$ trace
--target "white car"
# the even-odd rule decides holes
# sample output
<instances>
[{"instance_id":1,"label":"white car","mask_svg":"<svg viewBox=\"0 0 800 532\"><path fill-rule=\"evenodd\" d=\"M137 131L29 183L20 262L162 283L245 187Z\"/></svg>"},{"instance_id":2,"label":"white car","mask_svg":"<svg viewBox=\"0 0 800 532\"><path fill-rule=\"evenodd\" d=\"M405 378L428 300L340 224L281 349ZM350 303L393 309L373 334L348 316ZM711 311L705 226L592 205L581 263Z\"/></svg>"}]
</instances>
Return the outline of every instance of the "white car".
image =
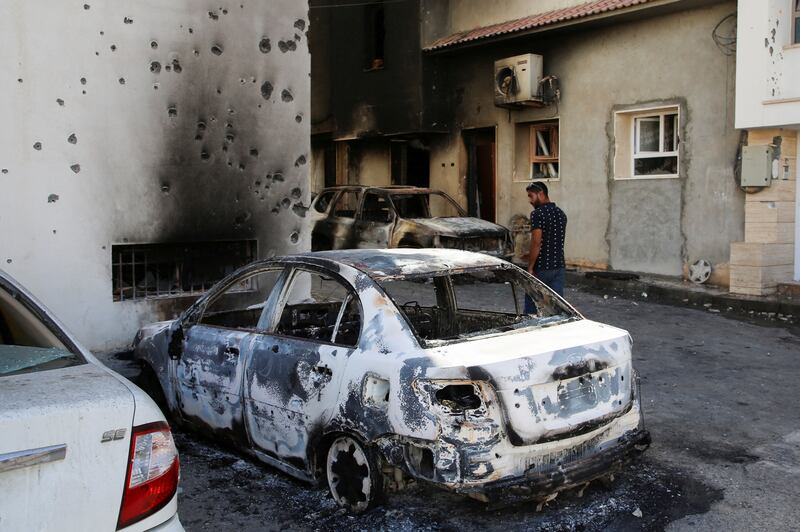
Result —
<instances>
[{"instance_id":1,"label":"white car","mask_svg":"<svg viewBox=\"0 0 800 532\"><path fill-rule=\"evenodd\" d=\"M242 450L300 479L327 484L336 502L355 513L366 511L380 500L382 492L401 488L410 479L424 481L489 503L549 499L562 491L614 473L647 448L650 438L643 424L636 376L631 363L631 339L626 331L586 319L555 293L515 265L485 254L446 249L358 250L318 252L253 262L220 282L176 320L143 327L134 341L134 354L161 389L155 390L181 422L239 446Z\"/></svg>"},{"instance_id":2,"label":"white car","mask_svg":"<svg viewBox=\"0 0 800 532\"><path fill-rule=\"evenodd\" d=\"M177 490L179 475L179 460L170 429L157 405L137 387L102 365L66 331L48 311L8 275L0 269L0 531L183 531L177 512Z\"/></svg>"}]
</instances>

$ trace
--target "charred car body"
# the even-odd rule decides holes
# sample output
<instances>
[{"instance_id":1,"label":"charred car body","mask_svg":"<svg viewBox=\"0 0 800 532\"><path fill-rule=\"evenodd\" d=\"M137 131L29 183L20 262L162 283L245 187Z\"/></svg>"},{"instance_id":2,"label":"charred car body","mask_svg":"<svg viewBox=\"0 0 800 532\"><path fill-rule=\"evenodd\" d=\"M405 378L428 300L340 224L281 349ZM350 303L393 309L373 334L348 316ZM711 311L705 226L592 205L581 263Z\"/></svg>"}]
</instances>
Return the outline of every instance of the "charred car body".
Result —
<instances>
[{"instance_id":1,"label":"charred car body","mask_svg":"<svg viewBox=\"0 0 800 532\"><path fill-rule=\"evenodd\" d=\"M325 189L316 197L309 211L312 225L312 250L405 248L446 248L480 252L508 259L514 253L510 233L505 227L478 218L468 217L462 208L447 194L433 189L401 186L381 187L351 186L339 186Z\"/></svg>"},{"instance_id":2,"label":"charred car body","mask_svg":"<svg viewBox=\"0 0 800 532\"><path fill-rule=\"evenodd\" d=\"M264 461L306 481L327 481L336 502L356 512L367 510L385 489L399 488L409 479L425 480L484 501L547 498L560 491L612 473L649 445L649 436L643 425L636 375L631 365L631 339L626 331L588 320L537 280L510 263L486 255L453 250L396 250L321 251L253 263L224 279L177 320L144 326L134 341L135 356L154 372L170 410L180 419L229 440ZM523 309L526 296L533 300L537 310L527 315Z\"/></svg>"}]
</instances>

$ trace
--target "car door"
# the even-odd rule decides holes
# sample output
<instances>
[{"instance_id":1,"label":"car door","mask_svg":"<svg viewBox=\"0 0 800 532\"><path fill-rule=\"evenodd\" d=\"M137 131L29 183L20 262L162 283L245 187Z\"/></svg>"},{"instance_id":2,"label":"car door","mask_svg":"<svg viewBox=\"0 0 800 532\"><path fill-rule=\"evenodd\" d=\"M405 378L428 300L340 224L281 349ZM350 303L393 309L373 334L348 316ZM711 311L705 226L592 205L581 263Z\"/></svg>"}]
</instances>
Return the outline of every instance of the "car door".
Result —
<instances>
[{"instance_id":1,"label":"car door","mask_svg":"<svg viewBox=\"0 0 800 532\"><path fill-rule=\"evenodd\" d=\"M361 328L361 307L356 293L342 280L327 272L309 267L299 267L293 270L275 306L269 332L255 334L245 373L245 423L255 450L263 458L276 457L302 471L307 469L308 447L314 433L325 426L337 404L346 360L357 344Z\"/></svg>"},{"instance_id":2,"label":"car door","mask_svg":"<svg viewBox=\"0 0 800 532\"><path fill-rule=\"evenodd\" d=\"M360 190L343 190L334 201L329 214L327 225L328 236L331 243L331 249L349 249L358 247L358 236L354 229L356 213L358 209L360 198Z\"/></svg>"},{"instance_id":3,"label":"car door","mask_svg":"<svg viewBox=\"0 0 800 532\"><path fill-rule=\"evenodd\" d=\"M182 417L191 423L211 428L220 436L239 444L246 443L246 434L243 428L242 387L243 360L250 344L249 340L251 332L257 330L267 299L283 273L283 267L271 266L245 272L211 292L195 323L184 325L184 337L182 351L176 365L176 375Z\"/></svg>"},{"instance_id":4,"label":"car door","mask_svg":"<svg viewBox=\"0 0 800 532\"><path fill-rule=\"evenodd\" d=\"M355 224L355 233L358 237L358 248L381 249L389 247L396 217L393 206L386 195L371 191L365 193L361 208Z\"/></svg>"}]
</instances>

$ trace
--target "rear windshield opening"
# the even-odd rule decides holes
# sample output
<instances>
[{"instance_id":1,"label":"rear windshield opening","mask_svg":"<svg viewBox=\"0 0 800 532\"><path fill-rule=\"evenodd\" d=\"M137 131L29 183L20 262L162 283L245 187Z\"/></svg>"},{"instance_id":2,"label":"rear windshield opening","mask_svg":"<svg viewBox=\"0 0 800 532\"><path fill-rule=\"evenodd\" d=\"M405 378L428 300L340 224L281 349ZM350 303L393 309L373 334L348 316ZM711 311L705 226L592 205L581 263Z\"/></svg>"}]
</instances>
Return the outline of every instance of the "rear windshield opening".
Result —
<instances>
[{"instance_id":1,"label":"rear windshield opening","mask_svg":"<svg viewBox=\"0 0 800 532\"><path fill-rule=\"evenodd\" d=\"M0 289L0 377L66 367L86 363L81 355L70 351L38 317L5 290Z\"/></svg>"},{"instance_id":2,"label":"rear windshield opening","mask_svg":"<svg viewBox=\"0 0 800 532\"><path fill-rule=\"evenodd\" d=\"M379 284L401 309L418 338L423 344L432 345L468 339L477 336L512 330L524 327L548 325L580 317L574 311L560 301L550 290L531 279L514 267L499 267L478 269L449 274L445 273L381 280Z\"/></svg>"}]
</instances>

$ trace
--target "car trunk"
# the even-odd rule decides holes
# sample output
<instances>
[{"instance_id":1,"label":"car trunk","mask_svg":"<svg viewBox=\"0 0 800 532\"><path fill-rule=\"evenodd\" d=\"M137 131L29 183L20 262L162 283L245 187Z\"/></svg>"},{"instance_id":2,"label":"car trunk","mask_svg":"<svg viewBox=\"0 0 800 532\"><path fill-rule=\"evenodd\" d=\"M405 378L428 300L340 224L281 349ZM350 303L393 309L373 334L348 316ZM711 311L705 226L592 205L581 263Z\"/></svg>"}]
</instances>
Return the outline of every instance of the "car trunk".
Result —
<instances>
[{"instance_id":1,"label":"car trunk","mask_svg":"<svg viewBox=\"0 0 800 532\"><path fill-rule=\"evenodd\" d=\"M123 384L103 369L92 364L82 364L71 367L0 377L0 494L0 528L10 530L115 530L117 522L126 474L134 409L133 395ZM21 453L29 457L13 459L11 453Z\"/></svg>"},{"instance_id":2,"label":"car trunk","mask_svg":"<svg viewBox=\"0 0 800 532\"><path fill-rule=\"evenodd\" d=\"M626 411L631 404L631 354L628 334L623 330L585 320L570 323L492 336L450 345L440 350L446 359L457 360L465 366L469 375L476 380L488 380L494 388L502 407L506 431L513 445L527 445L570 437L592 430Z\"/></svg>"}]
</instances>

